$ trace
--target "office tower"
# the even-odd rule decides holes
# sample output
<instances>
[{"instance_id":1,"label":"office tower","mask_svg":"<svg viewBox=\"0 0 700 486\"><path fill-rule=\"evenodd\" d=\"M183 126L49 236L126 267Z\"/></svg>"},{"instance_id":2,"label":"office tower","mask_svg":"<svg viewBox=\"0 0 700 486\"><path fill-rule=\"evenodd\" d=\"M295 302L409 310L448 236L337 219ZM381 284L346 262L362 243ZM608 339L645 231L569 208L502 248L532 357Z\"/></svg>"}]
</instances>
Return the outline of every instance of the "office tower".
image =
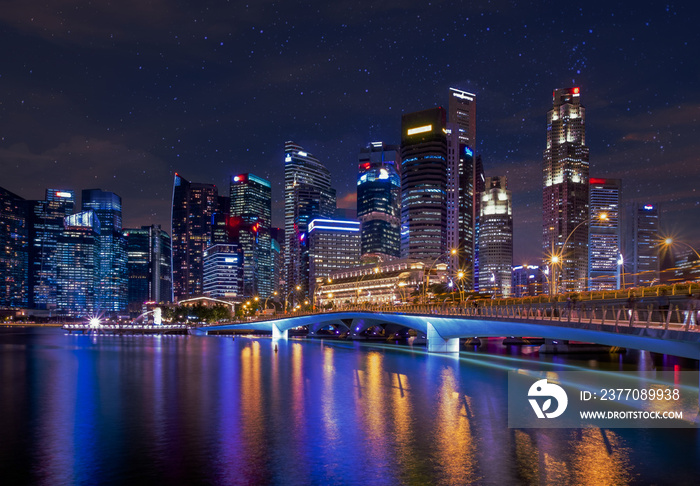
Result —
<instances>
[{"instance_id":1,"label":"office tower","mask_svg":"<svg viewBox=\"0 0 700 486\"><path fill-rule=\"evenodd\" d=\"M507 297L511 295L512 277L513 235L512 196L507 187L507 180L505 176L485 177L486 190L481 194L479 250L480 291L486 292Z\"/></svg>"},{"instance_id":2,"label":"office tower","mask_svg":"<svg viewBox=\"0 0 700 486\"><path fill-rule=\"evenodd\" d=\"M102 240L100 228L100 222L93 209L65 216L63 226L63 230L57 240L56 254L57 258L57 270L56 291L57 307L60 313L70 316L84 316L94 313L102 313L103 309L98 305L99 289L102 284L100 266L101 253L100 246Z\"/></svg>"},{"instance_id":3,"label":"office tower","mask_svg":"<svg viewBox=\"0 0 700 486\"><path fill-rule=\"evenodd\" d=\"M512 296L517 298L535 296L545 293L547 286L548 275L538 266L530 265L522 265L513 267L512 272Z\"/></svg>"},{"instance_id":4,"label":"office tower","mask_svg":"<svg viewBox=\"0 0 700 486\"><path fill-rule=\"evenodd\" d=\"M355 221L341 220L315 219L309 223L308 231L309 251L310 295L316 300L316 292L333 271L357 266L360 262L361 235L360 231L361 223Z\"/></svg>"},{"instance_id":5,"label":"office tower","mask_svg":"<svg viewBox=\"0 0 700 486\"><path fill-rule=\"evenodd\" d=\"M281 228L271 228L271 242L272 252L273 274L273 290L278 292L277 300L282 299L280 294L284 291L285 285L284 263L285 259L285 241L284 230Z\"/></svg>"},{"instance_id":6,"label":"office tower","mask_svg":"<svg viewBox=\"0 0 700 486\"><path fill-rule=\"evenodd\" d=\"M664 272L668 274L672 282L700 281L700 258L691 248L685 247L681 247L674 250L672 255L673 261L673 271Z\"/></svg>"},{"instance_id":7,"label":"office tower","mask_svg":"<svg viewBox=\"0 0 700 486\"><path fill-rule=\"evenodd\" d=\"M216 212L217 204L217 190L215 185L191 182L176 173L174 178L172 216L172 267L174 296L176 300L181 300L189 297L203 295L203 254L212 239L212 215Z\"/></svg>"},{"instance_id":8,"label":"office tower","mask_svg":"<svg viewBox=\"0 0 700 486\"><path fill-rule=\"evenodd\" d=\"M659 211L657 206L652 204L631 203L626 206L624 228L625 226L625 240L624 245L625 251L622 259L624 266L622 277L622 287L633 287L649 285L654 281L658 282L660 276L659 259Z\"/></svg>"},{"instance_id":9,"label":"office tower","mask_svg":"<svg viewBox=\"0 0 700 486\"><path fill-rule=\"evenodd\" d=\"M451 87L449 91L447 132L448 136L447 222L448 230L448 249L458 248L459 253L450 256L449 263L450 273L462 269L469 277L465 283L468 287L475 288L478 281L478 238L476 234L479 216L479 196L483 189L483 169L480 156L476 156L476 95Z\"/></svg>"},{"instance_id":10,"label":"office tower","mask_svg":"<svg viewBox=\"0 0 700 486\"><path fill-rule=\"evenodd\" d=\"M268 181L253 174L239 174L231 178L230 189L230 218L240 218L243 225L239 232L238 242L243 252L244 296L267 298L272 292L273 288L272 277L271 244L270 234L271 222L271 185Z\"/></svg>"},{"instance_id":11,"label":"office tower","mask_svg":"<svg viewBox=\"0 0 700 486\"><path fill-rule=\"evenodd\" d=\"M589 269L589 290L612 290L620 287L618 261L620 254L620 226L619 222L621 179L611 179L589 178Z\"/></svg>"},{"instance_id":12,"label":"office tower","mask_svg":"<svg viewBox=\"0 0 700 486\"><path fill-rule=\"evenodd\" d=\"M558 289L568 291L584 291L587 285L588 253L588 196L589 150L585 143L585 109L580 102L580 89L576 88L556 89L553 94L553 108L548 112L547 131L547 144L544 154L543 180L544 184L543 197L543 250L546 255L561 255L556 277Z\"/></svg>"},{"instance_id":13,"label":"office tower","mask_svg":"<svg viewBox=\"0 0 700 486\"><path fill-rule=\"evenodd\" d=\"M49 310L55 309L57 305L56 298L57 258L56 254L58 238L63 230L63 223L66 216L73 214L75 207L75 195L72 190L58 189L46 189L45 200L35 201L30 201L29 256L29 287L30 291L29 306L36 309Z\"/></svg>"},{"instance_id":14,"label":"office tower","mask_svg":"<svg viewBox=\"0 0 700 486\"><path fill-rule=\"evenodd\" d=\"M474 180L473 227L473 259L474 265L473 274L474 278L473 287L474 291L480 289L479 275L480 273L479 266L479 257L480 251L479 247L480 229L481 195L485 190L485 180L483 164L481 155L477 155L474 160L474 168L473 172L474 176Z\"/></svg>"},{"instance_id":15,"label":"office tower","mask_svg":"<svg viewBox=\"0 0 700 486\"><path fill-rule=\"evenodd\" d=\"M27 308L29 301L29 290L28 262L29 254L28 211L28 201L5 189L0 187L0 273L2 280L0 287L0 309L7 308Z\"/></svg>"},{"instance_id":16,"label":"office tower","mask_svg":"<svg viewBox=\"0 0 700 486\"><path fill-rule=\"evenodd\" d=\"M381 142L372 142L368 147L361 149L359 156L359 169L357 185L357 216L361 224L361 250L362 260L368 263L377 263L400 257L400 206L401 184L398 168L400 168L399 147Z\"/></svg>"},{"instance_id":17,"label":"office tower","mask_svg":"<svg viewBox=\"0 0 700 486\"><path fill-rule=\"evenodd\" d=\"M161 229L161 225L143 226L139 229L124 229L127 245L128 304L130 311L140 311L144 302L168 303L172 301L171 241L169 235Z\"/></svg>"},{"instance_id":18,"label":"office tower","mask_svg":"<svg viewBox=\"0 0 700 486\"><path fill-rule=\"evenodd\" d=\"M307 232L310 221L316 218L332 218L336 207L336 192L330 185L330 172L316 158L294 142L288 141L285 145L285 226L284 231L286 240L285 257L285 293L288 293L297 286L301 286L301 291L292 293L294 297L309 296L308 251Z\"/></svg>"},{"instance_id":19,"label":"office tower","mask_svg":"<svg viewBox=\"0 0 700 486\"><path fill-rule=\"evenodd\" d=\"M447 157L446 112L442 107L402 115L401 163L401 257L411 259L432 262L446 255L447 245Z\"/></svg>"},{"instance_id":20,"label":"office tower","mask_svg":"<svg viewBox=\"0 0 700 486\"><path fill-rule=\"evenodd\" d=\"M81 199L82 211L93 210L99 222L100 232L100 257L99 262L100 282L96 296L96 305L98 310L110 313L114 313L126 310L127 306L127 268L126 241L122 232L122 211L121 198L116 194L98 189L87 189L82 191Z\"/></svg>"},{"instance_id":21,"label":"office tower","mask_svg":"<svg viewBox=\"0 0 700 486\"><path fill-rule=\"evenodd\" d=\"M225 299L240 298L244 296L244 255L240 246L234 242L229 244L216 244L207 248L204 252L203 263L203 284L204 294L212 298Z\"/></svg>"}]
</instances>

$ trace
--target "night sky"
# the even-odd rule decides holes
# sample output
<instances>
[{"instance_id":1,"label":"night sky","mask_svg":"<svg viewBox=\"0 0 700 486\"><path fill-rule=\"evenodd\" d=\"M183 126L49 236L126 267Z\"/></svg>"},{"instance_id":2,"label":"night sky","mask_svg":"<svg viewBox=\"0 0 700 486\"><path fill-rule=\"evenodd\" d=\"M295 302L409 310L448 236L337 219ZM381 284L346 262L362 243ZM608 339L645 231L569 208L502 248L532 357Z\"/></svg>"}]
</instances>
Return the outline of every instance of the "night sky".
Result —
<instances>
[{"instance_id":1,"label":"night sky","mask_svg":"<svg viewBox=\"0 0 700 486\"><path fill-rule=\"evenodd\" d=\"M414 1L250 2L147 0L80 1L66 0L4 0L0 9L0 185L28 199L42 199L46 187L80 189L97 187L122 195L125 227L157 223L169 230L173 172L192 181L214 183L226 194L230 175L251 171L273 182L273 224L283 226L283 143L293 139L319 158L332 172L340 207L354 207L358 150L372 140L398 144L401 114L447 104L449 86L477 94L477 152L483 156L486 175L507 175L514 195L515 263L536 262L541 255L542 152L545 147L546 115L554 88L579 86L587 113L587 144L590 148L591 176L623 178L624 200L658 203L662 211L662 227L693 245L700 246L700 163L698 133L700 102L699 7L692 2L619 2Z\"/></svg>"}]
</instances>

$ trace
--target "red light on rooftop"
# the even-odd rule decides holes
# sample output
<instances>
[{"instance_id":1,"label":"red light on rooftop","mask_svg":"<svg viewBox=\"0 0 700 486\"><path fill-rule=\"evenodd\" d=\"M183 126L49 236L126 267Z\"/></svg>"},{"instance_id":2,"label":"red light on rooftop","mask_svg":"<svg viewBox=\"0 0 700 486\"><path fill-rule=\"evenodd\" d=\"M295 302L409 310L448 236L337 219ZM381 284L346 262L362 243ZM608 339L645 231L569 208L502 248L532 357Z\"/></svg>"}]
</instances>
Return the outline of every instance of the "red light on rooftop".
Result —
<instances>
[{"instance_id":1,"label":"red light on rooftop","mask_svg":"<svg viewBox=\"0 0 700 486\"><path fill-rule=\"evenodd\" d=\"M363 170L368 170L370 167L370 163L363 163L361 166Z\"/></svg>"},{"instance_id":2,"label":"red light on rooftop","mask_svg":"<svg viewBox=\"0 0 700 486\"><path fill-rule=\"evenodd\" d=\"M606 179L596 178L590 178L589 181L590 184L604 184L606 181Z\"/></svg>"},{"instance_id":3,"label":"red light on rooftop","mask_svg":"<svg viewBox=\"0 0 700 486\"><path fill-rule=\"evenodd\" d=\"M573 93L575 94L579 94L580 90L578 87L574 87L576 88L573 88Z\"/></svg>"}]
</instances>

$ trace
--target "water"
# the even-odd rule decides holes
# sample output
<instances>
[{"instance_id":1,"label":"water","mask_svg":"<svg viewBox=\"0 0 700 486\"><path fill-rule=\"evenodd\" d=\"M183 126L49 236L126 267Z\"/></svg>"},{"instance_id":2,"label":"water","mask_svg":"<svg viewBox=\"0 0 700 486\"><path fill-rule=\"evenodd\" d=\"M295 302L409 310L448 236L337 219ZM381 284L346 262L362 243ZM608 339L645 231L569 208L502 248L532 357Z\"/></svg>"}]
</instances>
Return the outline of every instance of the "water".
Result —
<instances>
[{"instance_id":1,"label":"water","mask_svg":"<svg viewBox=\"0 0 700 486\"><path fill-rule=\"evenodd\" d=\"M0 474L3 484L228 484L591 484L696 484L700 466L700 431L673 429L602 429L520 430L507 428L507 369L520 366L535 369L635 369L668 368L697 369L697 362L633 352L623 356L550 358L522 354L517 348L505 348L490 341L486 352L461 353L459 357L430 355L419 349L347 342L294 340L278 343L278 353L270 339L179 336L98 336L67 335L57 329L24 329L0 330L0 434Z\"/></svg>"}]
</instances>

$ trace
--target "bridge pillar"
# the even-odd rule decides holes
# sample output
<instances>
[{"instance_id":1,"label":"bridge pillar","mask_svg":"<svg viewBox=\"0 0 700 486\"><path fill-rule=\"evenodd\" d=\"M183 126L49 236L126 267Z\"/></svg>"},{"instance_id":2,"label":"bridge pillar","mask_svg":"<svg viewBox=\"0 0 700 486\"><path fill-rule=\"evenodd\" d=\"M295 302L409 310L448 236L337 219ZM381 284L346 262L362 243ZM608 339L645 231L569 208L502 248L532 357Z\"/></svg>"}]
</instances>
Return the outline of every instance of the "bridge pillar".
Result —
<instances>
[{"instance_id":1,"label":"bridge pillar","mask_svg":"<svg viewBox=\"0 0 700 486\"><path fill-rule=\"evenodd\" d=\"M459 338L445 339L441 336L432 324L428 322L427 325L427 331L426 335L427 339L427 348L428 352L448 353L459 352Z\"/></svg>"},{"instance_id":2,"label":"bridge pillar","mask_svg":"<svg viewBox=\"0 0 700 486\"><path fill-rule=\"evenodd\" d=\"M272 339L275 340L287 340L288 338L288 330L283 330L285 331L280 330L276 323L273 323L271 327L272 329Z\"/></svg>"}]
</instances>

